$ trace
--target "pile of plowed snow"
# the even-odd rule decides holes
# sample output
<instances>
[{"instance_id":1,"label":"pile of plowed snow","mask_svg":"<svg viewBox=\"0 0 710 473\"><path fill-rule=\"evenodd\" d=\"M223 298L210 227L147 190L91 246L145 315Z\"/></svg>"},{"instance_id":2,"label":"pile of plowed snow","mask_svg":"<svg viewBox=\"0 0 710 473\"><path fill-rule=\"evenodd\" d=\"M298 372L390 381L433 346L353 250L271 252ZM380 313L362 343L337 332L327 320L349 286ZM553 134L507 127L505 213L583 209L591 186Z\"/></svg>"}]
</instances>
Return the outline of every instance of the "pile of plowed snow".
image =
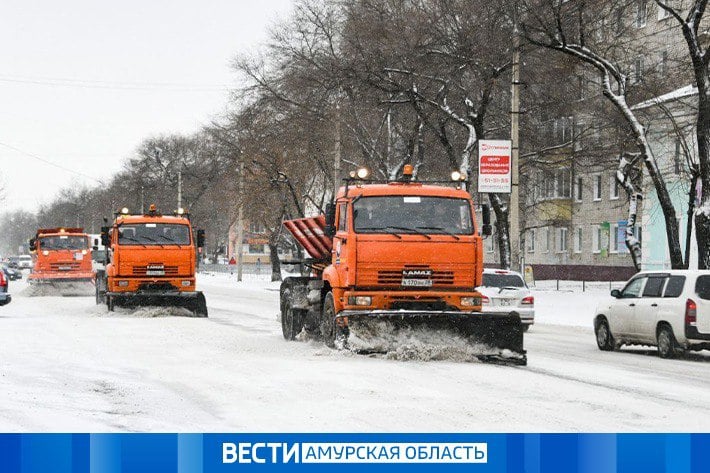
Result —
<instances>
[{"instance_id":1,"label":"pile of plowed snow","mask_svg":"<svg viewBox=\"0 0 710 473\"><path fill-rule=\"evenodd\" d=\"M24 297L83 297L95 295L95 288L93 284L89 282L61 282L52 283L30 284L17 294Z\"/></svg>"},{"instance_id":2,"label":"pile of plowed snow","mask_svg":"<svg viewBox=\"0 0 710 473\"><path fill-rule=\"evenodd\" d=\"M398 327L388 321L369 321L365 323L351 324L348 346L351 351L362 353L378 354L388 359L406 361L447 361L466 362L477 361L479 356L500 354L499 350L482 344L473 343L464 336L448 330L435 330L427 328Z\"/></svg>"},{"instance_id":3,"label":"pile of plowed snow","mask_svg":"<svg viewBox=\"0 0 710 473\"><path fill-rule=\"evenodd\" d=\"M178 316L183 317L195 317L195 314L191 311L185 308L168 306L163 307L159 306L149 306L147 307L132 308L126 307L116 307L114 312L107 312L107 315L126 316L141 318L153 318Z\"/></svg>"}]
</instances>

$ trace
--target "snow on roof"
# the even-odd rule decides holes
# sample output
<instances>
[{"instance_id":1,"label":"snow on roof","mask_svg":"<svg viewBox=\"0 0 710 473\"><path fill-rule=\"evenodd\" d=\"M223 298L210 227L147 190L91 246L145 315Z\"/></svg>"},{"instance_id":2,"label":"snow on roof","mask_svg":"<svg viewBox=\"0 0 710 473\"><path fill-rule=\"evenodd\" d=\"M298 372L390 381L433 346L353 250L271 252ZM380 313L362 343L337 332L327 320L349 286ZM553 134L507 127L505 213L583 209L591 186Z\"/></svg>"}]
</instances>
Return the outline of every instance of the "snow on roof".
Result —
<instances>
[{"instance_id":1,"label":"snow on roof","mask_svg":"<svg viewBox=\"0 0 710 473\"><path fill-rule=\"evenodd\" d=\"M667 102L681 99L690 96L697 95L698 91L696 87L691 84L680 88L673 91L656 97L646 101L642 102L631 107L632 110L639 110L647 108Z\"/></svg>"}]
</instances>

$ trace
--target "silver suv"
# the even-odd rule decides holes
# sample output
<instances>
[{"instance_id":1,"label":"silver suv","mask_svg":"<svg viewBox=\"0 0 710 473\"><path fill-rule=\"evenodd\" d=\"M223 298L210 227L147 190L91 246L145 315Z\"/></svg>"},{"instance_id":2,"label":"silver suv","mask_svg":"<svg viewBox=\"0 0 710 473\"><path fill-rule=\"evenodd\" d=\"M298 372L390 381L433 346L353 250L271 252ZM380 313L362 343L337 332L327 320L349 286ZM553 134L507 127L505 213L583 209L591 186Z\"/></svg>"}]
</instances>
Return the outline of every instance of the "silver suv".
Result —
<instances>
[{"instance_id":1,"label":"silver suv","mask_svg":"<svg viewBox=\"0 0 710 473\"><path fill-rule=\"evenodd\" d=\"M654 272L650 271L640 272L630 279L622 290L612 290L612 299L598 305L593 322L598 348L606 351L618 348L622 345L645 345L656 346L660 357L671 358L686 350L710 349L710 271L702 270L671 270Z\"/></svg>"}]
</instances>

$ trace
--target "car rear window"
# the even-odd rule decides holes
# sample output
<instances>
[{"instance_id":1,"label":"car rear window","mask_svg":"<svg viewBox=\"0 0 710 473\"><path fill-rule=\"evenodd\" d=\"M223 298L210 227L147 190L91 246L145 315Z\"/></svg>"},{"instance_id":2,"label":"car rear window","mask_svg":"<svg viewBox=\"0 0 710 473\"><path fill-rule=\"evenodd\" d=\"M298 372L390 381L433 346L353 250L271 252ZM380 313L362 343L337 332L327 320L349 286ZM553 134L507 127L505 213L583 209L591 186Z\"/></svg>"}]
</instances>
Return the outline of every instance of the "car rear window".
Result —
<instances>
[{"instance_id":1,"label":"car rear window","mask_svg":"<svg viewBox=\"0 0 710 473\"><path fill-rule=\"evenodd\" d=\"M668 283L665 290L664 297L668 298L675 297L679 297L683 291L685 280L685 276L670 276Z\"/></svg>"},{"instance_id":2,"label":"car rear window","mask_svg":"<svg viewBox=\"0 0 710 473\"><path fill-rule=\"evenodd\" d=\"M664 283L666 278L664 277L649 277L645 286L643 294L643 297L661 297L662 292Z\"/></svg>"},{"instance_id":3,"label":"car rear window","mask_svg":"<svg viewBox=\"0 0 710 473\"><path fill-rule=\"evenodd\" d=\"M705 275L703 276L699 276L696 282L695 290L698 296L702 299L706 300L710 300L710 276Z\"/></svg>"},{"instance_id":4,"label":"car rear window","mask_svg":"<svg viewBox=\"0 0 710 473\"><path fill-rule=\"evenodd\" d=\"M520 276L513 274L497 274L483 273L482 285L485 287L495 287L499 288L506 287L519 287L521 288L526 287L525 283Z\"/></svg>"}]
</instances>

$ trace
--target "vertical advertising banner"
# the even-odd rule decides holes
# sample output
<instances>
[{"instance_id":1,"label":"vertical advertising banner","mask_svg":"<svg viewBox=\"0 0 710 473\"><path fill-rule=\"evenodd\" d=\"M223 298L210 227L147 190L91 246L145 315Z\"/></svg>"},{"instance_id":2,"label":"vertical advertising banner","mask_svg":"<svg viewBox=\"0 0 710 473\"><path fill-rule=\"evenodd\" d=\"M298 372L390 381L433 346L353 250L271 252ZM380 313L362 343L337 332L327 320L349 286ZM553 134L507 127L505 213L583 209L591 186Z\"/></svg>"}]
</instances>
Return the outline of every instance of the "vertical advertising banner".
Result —
<instances>
[{"instance_id":1,"label":"vertical advertising banner","mask_svg":"<svg viewBox=\"0 0 710 473\"><path fill-rule=\"evenodd\" d=\"M479 140L479 163L478 192L483 193L511 193L511 183L512 165L511 152L512 146L510 140Z\"/></svg>"}]
</instances>

